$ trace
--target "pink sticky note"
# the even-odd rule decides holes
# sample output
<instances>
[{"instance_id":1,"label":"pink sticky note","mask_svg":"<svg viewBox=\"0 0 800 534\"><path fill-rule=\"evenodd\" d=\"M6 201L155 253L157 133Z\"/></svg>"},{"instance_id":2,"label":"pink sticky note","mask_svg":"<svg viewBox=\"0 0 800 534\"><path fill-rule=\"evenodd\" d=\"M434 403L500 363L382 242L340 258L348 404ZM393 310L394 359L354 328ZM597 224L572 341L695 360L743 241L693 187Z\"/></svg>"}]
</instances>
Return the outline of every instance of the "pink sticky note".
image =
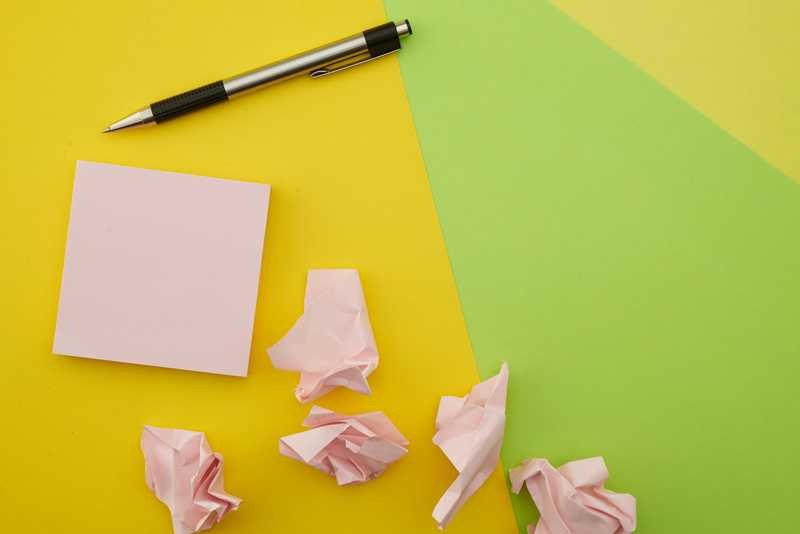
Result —
<instances>
[{"instance_id":1,"label":"pink sticky note","mask_svg":"<svg viewBox=\"0 0 800 534\"><path fill-rule=\"evenodd\" d=\"M241 376L247 376L251 340L270 190L267 185L81 161L77 163L53 352L59 354Z\"/></svg>"},{"instance_id":2,"label":"pink sticky note","mask_svg":"<svg viewBox=\"0 0 800 534\"><path fill-rule=\"evenodd\" d=\"M339 485L360 484L374 479L382 474L390 464L396 461L406 454L409 442L382 411L355 415L340 414L314 405L308 416L302 423L311 430L282 437L278 443L281 454L307 464L335 478Z\"/></svg>"},{"instance_id":3,"label":"pink sticky note","mask_svg":"<svg viewBox=\"0 0 800 534\"><path fill-rule=\"evenodd\" d=\"M514 493L519 493L525 484L541 515L539 523L528 525L527 534L627 534L636 530L636 500L632 495L616 493L603 487L609 475L603 457L594 457L567 463L556 469L545 459L528 459L509 473Z\"/></svg>"},{"instance_id":4,"label":"pink sticky note","mask_svg":"<svg viewBox=\"0 0 800 534\"><path fill-rule=\"evenodd\" d=\"M141 448L145 458L145 473L147 486L171 511L174 534L191 534L208 529L220 521L230 512L238 509L242 500L224 491L223 456L212 451L203 432L145 426L141 438Z\"/></svg>"},{"instance_id":5,"label":"pink sticky note","mask_svg":"<svg viewBox=\"0 0 800 534\"><path fill-rule=\"evenodd\" d=\"M267 351L275 368L301 372L300 382L295 391L296 398L301 402L312 401L338 387L345 387L364 394L372 393L366 378L378 367L379 357L369 318L358 271L351 269L323 269L309 271L308 275L303 314L288 333Z\"/></svg>"},{"instance_id":6,"label":"pink sticky note","mask_svg":"<svg viewBox=\"0 0 800 534\"><path fill-rule=\"evenodd\" d=\"M441 398L436 420L437 433L433 436L433 442L442 449L459 474L434 507L433 517L440 529L444 529L470 497L481 487L494 470L498 462L504 436L505 424L505 410L509 373L507 364L503 363L498 374L474 386L468 395L463 397L445 396Z\"/></svg>"}]
</instances>

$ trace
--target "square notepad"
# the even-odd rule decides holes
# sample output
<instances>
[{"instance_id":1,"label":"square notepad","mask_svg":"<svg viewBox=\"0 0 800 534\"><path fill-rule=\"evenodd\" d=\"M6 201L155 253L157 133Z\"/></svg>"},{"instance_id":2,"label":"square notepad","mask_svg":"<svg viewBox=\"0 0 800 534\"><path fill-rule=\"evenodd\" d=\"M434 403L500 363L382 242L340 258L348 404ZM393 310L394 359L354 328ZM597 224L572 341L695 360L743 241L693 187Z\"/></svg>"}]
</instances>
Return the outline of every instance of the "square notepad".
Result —
<instances>
[{"instance_id":1,"label":"square notepad","mask_svg":"<svg viewBox=\"0 0 800 534\"><path fill-rule=\"evenodd\" d=\"M240 376L247 373L270 190L267 185L81 161L77 163L53 352L58 354Z\"/></svg>"}]
</instances>

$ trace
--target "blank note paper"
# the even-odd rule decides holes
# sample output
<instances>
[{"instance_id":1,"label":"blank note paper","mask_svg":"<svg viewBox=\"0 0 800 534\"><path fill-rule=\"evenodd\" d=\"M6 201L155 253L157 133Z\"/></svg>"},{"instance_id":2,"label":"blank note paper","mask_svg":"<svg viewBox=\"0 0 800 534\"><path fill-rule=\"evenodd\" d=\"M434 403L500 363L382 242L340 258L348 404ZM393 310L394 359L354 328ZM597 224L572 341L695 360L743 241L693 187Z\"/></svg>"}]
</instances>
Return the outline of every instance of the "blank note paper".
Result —
<instances>
[{"instance_id":1,"label":"blank note paper","mask_svg":"<svg viewBox=\"0 0 800 534\"><path fill-rule=\"evenodd\" d=\"M53 351L58 354L240 376L247 373L270 190L267 185L80 161L76 169L61 290Z\"/></svg>"}]
</instances>

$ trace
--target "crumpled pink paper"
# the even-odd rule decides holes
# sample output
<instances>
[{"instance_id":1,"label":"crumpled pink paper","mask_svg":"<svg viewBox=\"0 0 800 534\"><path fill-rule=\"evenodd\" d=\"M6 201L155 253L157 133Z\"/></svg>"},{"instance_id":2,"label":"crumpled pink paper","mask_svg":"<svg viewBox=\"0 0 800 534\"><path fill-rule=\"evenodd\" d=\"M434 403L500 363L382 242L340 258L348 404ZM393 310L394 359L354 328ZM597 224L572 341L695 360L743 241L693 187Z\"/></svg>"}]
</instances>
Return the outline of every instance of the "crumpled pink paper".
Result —
<instances>
[{"instance_id":1,"label":"crumpled pink paper","mask_svg":"<svg viewBox=\"0 0 800 534\"><path fill-rule=\"evenodd\" d=\"M310 430L282 437L279 442L281 454L305 463L334 477L339 485L343 485L367 482L381 475L389 465L407 453L408 441L382 412L373 412L357 415L342 415L314 405L302 425L312 428Z\"/></svg>"},{"instance_id":2,"label":"crumpled pink paper","mask_svg":"<svg viewBox=\"0 0 800 534\"><path fill-rule=\"evenodd\" d=\"M309 270L304 303L304 313L285 336L267 351L274 366L280 369L301 372L300 381L295 391L296 398L301 402L309 402L340 386L365 394L371 394L366 378L377 368L379 358L368 315L358 271L351 269Z\"/></svg>"},{"instance_id":3,"label":"crumpled pink paper","mask_svg":"<svg viewBox=\"0 0 800 534\"><path fill-rule=\"evenodd\" d=\"M436 420L436 433L432 441L440 447L460 474L446 491L434 508L433 517L440 529L444 529L456 513L480 487L496 468L504 436L506 399L508 380L508 367L504 362L498 375L476 385L466 397L443 396L441 400Z\"/></svg>"},{"instance_id":4,"label":"crumpled pink paper","mask_svg":"<svg viewBox=\"0 0 800 534\"><path fill-rule=\"evenodd\" d=\"M537 506L541 516L538 524L528 526L528 534L620 534L633 532L636 527L636 499L632 495L615 493L604 488L603 484L608 479L608 471L601 456L566 463L556 470L546 459L531 459L509 471L513 491L518 494L524 483Z\"/></svg>"},{"instance_id":5,"label":"crumpled pink paper","mask_svg":"<svg viewBox=\"0 0 800 534\"><path fill-rule=\"evenodd\" d=\"M141 438L141 448L145 458L146 482L157 498L171 509L174 534L189 534L209 529L229 512L238 509L241 499L227 494L223 488L223 459L220 454L212 452L204 434L200 432L145 426Z\"/></svg>"}]
</instances>

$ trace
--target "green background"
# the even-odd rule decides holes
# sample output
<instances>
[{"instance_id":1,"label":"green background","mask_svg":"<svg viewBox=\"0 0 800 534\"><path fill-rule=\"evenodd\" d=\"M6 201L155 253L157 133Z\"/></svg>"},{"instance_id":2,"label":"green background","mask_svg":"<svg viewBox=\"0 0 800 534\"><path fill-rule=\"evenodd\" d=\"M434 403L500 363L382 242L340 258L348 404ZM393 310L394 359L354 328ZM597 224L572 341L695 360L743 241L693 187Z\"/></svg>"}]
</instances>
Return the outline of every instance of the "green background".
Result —
<instances>
[{"instance_id":1,"label":"green background","mask_svg":"<svg viewBox=\"0 0 800 534\"><path fill-rule=\"evenodd\" d=\"M639 508L639 532L671 534L689 532L796 532L796 474L800 472L797 385L799 372L800 252L800 196L795 184L548 3L539 1L478 2L385 0L391 19L410 18L415 32L398 56L481 376L495 374L504 359L512 371L503 462L508 469L527 457L546 457L556 464L593 455L604 455L611 473L609 488L635 494ZM521 528L536 518L535 508L526 494L511 497Z\"/></svg>"}]
</instances>

